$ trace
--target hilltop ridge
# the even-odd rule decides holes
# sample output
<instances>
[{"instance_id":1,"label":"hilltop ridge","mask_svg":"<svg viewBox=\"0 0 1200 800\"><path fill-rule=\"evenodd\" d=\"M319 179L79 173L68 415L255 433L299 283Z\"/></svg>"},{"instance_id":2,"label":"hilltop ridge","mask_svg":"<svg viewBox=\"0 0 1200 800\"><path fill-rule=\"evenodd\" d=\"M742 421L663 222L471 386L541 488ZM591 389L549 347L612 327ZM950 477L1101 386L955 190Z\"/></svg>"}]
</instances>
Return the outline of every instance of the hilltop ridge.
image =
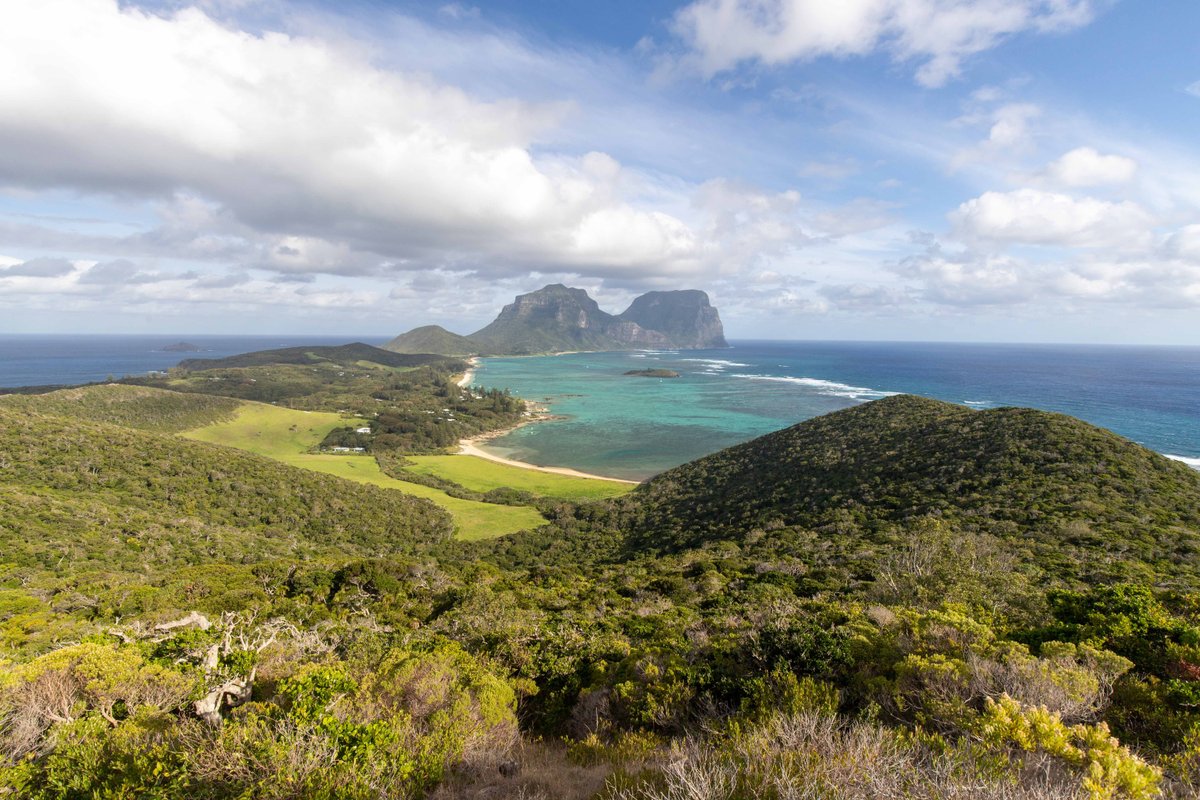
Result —
<instances>
[{"instance_id":1,"label":"hilltop ridge","mask_svg":"<svg viewBox=\"0 0 1200 800\"><path fill-rule=\"evenodd\" d=\"M1200 473L1112 433L1069 416L1024 408L1000 408L982 411L922 397L898 395L818 417L688 463L655 476L630 496L638 517L631 540L633 550L668 551L700 546L709 541L742 539L751 531L790 526L826 531L832 541L877 536L924 519L1009 540L1023 555L1053 569L1114 580L1129 575L1133 564L1143 573L1193 574L1200 547Z\"/></svg>"}]
</instances>

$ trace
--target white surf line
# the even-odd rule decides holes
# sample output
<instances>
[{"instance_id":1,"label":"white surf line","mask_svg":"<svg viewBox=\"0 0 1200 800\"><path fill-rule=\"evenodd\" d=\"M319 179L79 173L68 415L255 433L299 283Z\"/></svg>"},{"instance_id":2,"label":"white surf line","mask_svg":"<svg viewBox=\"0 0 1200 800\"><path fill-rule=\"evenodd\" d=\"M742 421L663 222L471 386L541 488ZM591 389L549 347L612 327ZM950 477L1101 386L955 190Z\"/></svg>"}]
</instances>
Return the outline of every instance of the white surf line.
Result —
<instances>
[{"instance_id":1,"label":"white surf line","mask_svg":"<svg viewBox=\"0 0 1200 800\"><path fill-rule=\"evenodd\" d=\"M1190 457L1164 453L1163 455L1167 458L1181 462L1195 469L1200 470L1200 458Z\"/></svg>"},{"instance_id":2,"label":"white surf line","mask_svg":"<svg viewBox=\"0 0 1200 800\"><path fill-rule=\"evenodd\" d=\"M468 388L471 384L474 378L475 373L479 365L479 359L475 357L470 357L467 361L469 368L456 383L461 388Z\"/></svg>"}]
</instances>

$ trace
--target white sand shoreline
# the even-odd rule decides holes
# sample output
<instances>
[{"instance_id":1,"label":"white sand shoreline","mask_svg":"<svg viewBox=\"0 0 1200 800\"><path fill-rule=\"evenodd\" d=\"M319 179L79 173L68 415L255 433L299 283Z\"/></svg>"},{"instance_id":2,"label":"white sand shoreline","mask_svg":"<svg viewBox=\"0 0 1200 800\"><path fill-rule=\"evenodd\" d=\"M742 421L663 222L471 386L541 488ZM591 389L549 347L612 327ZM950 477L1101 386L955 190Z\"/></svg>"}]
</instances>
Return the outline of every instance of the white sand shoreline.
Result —
<instances>
[{"instance_id":1,"label":"white sand shoreline","mask_svg":"<svg viewBox=\"0 0 1200 800\"><path fill-rule=\"evenodd\" d=\"M527 406L533 410L531 417L511 427L460 440L457 454L472 456L514 467L567 476L636 485L641 482L594 474L563 467L555 467L541 466L500 456L483 450L480 444L511 432L525 425L552 419L546 408L525 400ZM470 367L459 379L457 385L463 388L470 386L480 362L479 356L466 359Z\"/></svg>"},{"instance_id":2,"label":"white sand shoreline","mask_svg":"<svg viewBox=\"0 0 1200 800\"><path fill-rule=\"evenodd\" d=\"M479 357L471 357L466 360L469 365L468 369L459 379L456 384L462 388L468 388L472 383L476 370L479 365Z\"/></svg>"},{"instance_id":3,"label":"white sand shoreline","mask_svg":"<svg viewBox=\"0 0 1200 800\"><path fill-rule=\"evenodd\" d=\"M632 485L637 485L641 482L589 473L563 467L541 466L497 455L484 450L480 445L492 439L506 434L526 425L544 421L552 418L545 408L527 402L533 409L533 416L509 428L490 432L460 440L458 454L473 456L509 466L543 472L581 478L607 481Z\"/></svg>"},{"instance_id":4,"label":"white sand shoreline","mask_svg":"<svg viewBox=\"0 0 1200 800\"><path fill-rule=\"evenodd\" d=\"M484 459L509 466L543 472L573 477L598 480L633 485L637 485L641 482L582 472L568 468L540 466L495 455L484 450L470 440L461 440L458 454L478 457Z\"/></svg>"}]
</instances>

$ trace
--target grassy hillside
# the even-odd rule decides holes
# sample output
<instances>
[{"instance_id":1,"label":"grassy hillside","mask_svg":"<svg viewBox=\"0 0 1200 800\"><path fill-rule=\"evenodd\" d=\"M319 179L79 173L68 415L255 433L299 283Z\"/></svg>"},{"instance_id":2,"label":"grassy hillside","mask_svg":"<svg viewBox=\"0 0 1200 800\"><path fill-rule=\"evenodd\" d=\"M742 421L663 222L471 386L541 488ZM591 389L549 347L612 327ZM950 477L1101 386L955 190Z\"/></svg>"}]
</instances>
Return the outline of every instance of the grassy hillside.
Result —
<instances>
[{"instance_id":1,"label":"grassy hillside","mask_svg":"<svg viewBox=\"0 0 1200 800\"><path fill-rule=\"evenodd\" d=\"M151 565L202 563L210 561L241 562L324 553L374 555L402 552L450 537L452 526L447 514L425 500L319 476L249 454L101 423L1 410L0 415L0 562L55 568L69 563L71 570L127 568L136 570Z\"/></svg>"},{"instance_id":2,"label":"grassy hillside","mask_svg":"<svg viewBox=\"0 0 1200 800\"><path fill-rule=\"evenodd\" d=\"M248 402L231 419L188 431L183 435L192 439L236 448L267 457L295 467L425 498L444 508L452 515L458 537L466 539L489 538L538 527L546 522L534 508L499 505L455 498L437 489L397 480L384 474L373 457L361 454L328 454L308 452L324 440L330 431L355 422L335 413L304 411Z\"/></svg>"},{"instance_id":3,"label":"grassy hillside","mask_svg":"<svg viewBox=\"0 0 1200 800\"><path fill-rule=\"evenodd\" d=\"M270 365L307 365L329 363L345 366L370 364L393 368L408 368L440 363L448 360L441 356L426 354L413 355L393 352L362 343L353 343L339 346L307 346L259 351L217 359L188 359L180 362L177 368L189 371L240 368Z\"/></svg>"},{"instance_id":4,"label":"grassy hillside","mask_svg":"<svg viewBox=\"0 0 1200 800\"><path fill-rule=\"evenodd\" d=\"M1200 474L1109 432L1066 416L1027 409L1007 408L978 412L957 405L901 395L824 416L717 453L656 476L631 496L639 518L634 539L638 547L676 549L721 539L742 539L748 531L793 526L822 531L832 539L874 537L922 518L932 518L961 529L1005 537L1043 565L1075 573L1118 577L1127 565L1164 575L1196 575L1200 550Z\"/></svg>"},{"instance_id":5,"label":"grassy hillside","mask_svg":"<svg viewBox=\"0 0 1200 800\"><path fill-rule=\"evenodd\" d=\"M0 408L114 424L126 427L168 433L177 432L231 418L241 404L237 399L207 395L185 394L147 387L107 384L61 390L39 395L0 395Z\"/></svg>"},{"instance_id":6,"label":"grassy hillside","mask_svg":"<svg viewBox=\"0 0 1200 800\"><path fill-rule=\"evenodd\" d=\"M382 347L387 350L398 353L420 354L469 355L478 352L478 345L468 337L453 333L435 324L416 328L399 335Z\"/></svg>"},{"instance_id":7,"label":"grassy hillside","mask_svg":"<svg viewBox=\"0 0 1200 800\"><path fill-rule=\"evenodd\" d=\"M1177 563L1144 561L1143 547L1188 547L1196 481L1123 441L1070 419L1015 410L979 414L914 398L896 398L798 426L672 471L629 495L582 504L544 502L554 525L486 542L450 541L447 515L426 502L364 484L392 485L372 457L303 452L343 415L250 404L193 434L272 456L100 423L0 408L0 794L46 800L80 797L240 798L564 798L572 800L786 797L1141 800L1194 797L1200 766L1200 600L1186 548ZM1085 587L1037 568L1083 558L1080 575L1174 580L1172 591L1097 579ZM426 460L424 468L482 487L507 477L468 461Z\"/></svg>"}]
</instances>

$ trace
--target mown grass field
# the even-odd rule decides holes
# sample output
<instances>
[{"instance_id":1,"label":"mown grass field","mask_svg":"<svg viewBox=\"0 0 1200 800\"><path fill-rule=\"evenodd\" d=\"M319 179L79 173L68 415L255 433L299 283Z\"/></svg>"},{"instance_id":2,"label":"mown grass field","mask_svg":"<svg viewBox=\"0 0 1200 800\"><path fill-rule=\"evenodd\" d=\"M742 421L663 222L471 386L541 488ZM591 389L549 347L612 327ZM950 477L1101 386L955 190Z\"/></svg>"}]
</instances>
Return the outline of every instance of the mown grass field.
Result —
<instances>
[{"instance_id":1,"label":"mown grass field","mask_svg":"<svg viewBox=\"0 0 1200 800\"><path fill-rule=\"evenodd\" d=\"M484 492L503 487L526 491L539 496L576 500L589 500L609 498L624 494L633 489L634 485L612 481L574 477L511 466L468 455L438 455L434 456L405 456L414 465L406 468L413 473L430 475L455 482L473 491Z\"/></svg>"},{"instance_id":2,"label":"mown grass field","mask_svg":"<svg viewBox=\"0 0 1200 800\"><path fill-rule=\"evenodd\" d=\"M471 540L489 538L540 526L546 521L534 508L521 506L507 506L453 498L439 490L394 479L383 473L373 457L356 454L313 454L306 451L319 442L333 429L356 421L334 413L302 411L257 403L245 403L233 419L201 427L181 434L188 438L242 449L294 466L359 482L396 490L431 500L448 511L454 518L459 538Z\"/></svg>"}]
</instances>

